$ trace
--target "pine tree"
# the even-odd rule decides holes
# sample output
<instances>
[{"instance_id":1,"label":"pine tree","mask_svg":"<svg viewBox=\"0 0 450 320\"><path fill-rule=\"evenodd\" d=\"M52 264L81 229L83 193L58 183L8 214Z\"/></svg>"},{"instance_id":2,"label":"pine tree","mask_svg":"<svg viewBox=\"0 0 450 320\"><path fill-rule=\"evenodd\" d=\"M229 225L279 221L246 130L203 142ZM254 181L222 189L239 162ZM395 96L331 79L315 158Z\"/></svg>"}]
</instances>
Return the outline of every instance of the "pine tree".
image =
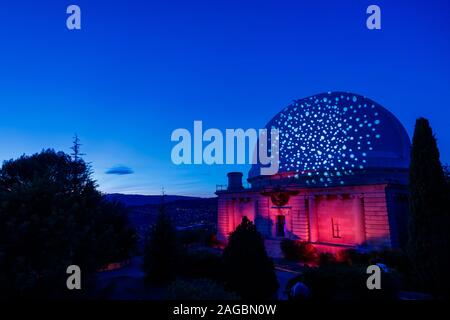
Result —
<instances>
[{"instance_id":1,"label":"pine tree","mask_svg":"<svg viewBox=\"0 0 450 320\"><path fill-rule=\"evenodd\" d=\"M75 134L73 138L73 143L71 148L72 152L71 155L73 159L74 162L77 162L82 159L80 158L86 154L82 153L81 153L80 149L82 145L80 142L80 140L77 134Z\"/></svg>"},{"instance_id":2,"label":"pine tree","mask_svg":"<svg viewBox=\"0 0 450 320\"><path fill-rule=\"evenodd\" d=\"M257 231L255 226L248 218L244 216L241 223L230 236L228 245L223 252L225 276L229 289L236 292L244 299L266 299L273 298L279 286L275 273L273 264L271 260L267 255L261 234Z\"/></svg>"},{"instance_id":3,"label":"pine tree","mask_svg":"<svg viewBox=\"0 0 450 320\"><path fill-rule=\"evenodd\" d=\"M80 140L77 134L73 137L73 143L71 148L72 152L70 155L72 159L71 163L72 173L71 178L72 176L72 184L75 188L80 185L80 181L88 179L91 175L91 171L90 164L85 162L82 157L87 154L81 152L81 145Z\"/></svg>"},{"instance_id":4,"label":"pine tree","mask_svg":"<svg viewBox=\"0 0 450 320\"><path fill-rule=\"evenodd\" d=\"M409 181L410 195L410 212L408 252L415 274L415 279L421 288L439 295L445 294L448 289L450 276L446 274L450 268L450 218L448 192L446 179L439 158L439 153L435 137L427 119L419 118L416 123L412 146Z\"/></svg>"},{"instance_id":5,"label":"pine tree","mask_svg":"<svg viewBox=\"0 0 450 320\"><path fill-rule=\"evenodd\" d=\"M162 204L158 216L156 223L149 233L144 255L144 270L147 280L154 283L164 284L169 282L174 279L176 271L177 264L179 257L179 249L176 231L171 221L166 212L164 204Z\"/></svg>"}]
</instances>

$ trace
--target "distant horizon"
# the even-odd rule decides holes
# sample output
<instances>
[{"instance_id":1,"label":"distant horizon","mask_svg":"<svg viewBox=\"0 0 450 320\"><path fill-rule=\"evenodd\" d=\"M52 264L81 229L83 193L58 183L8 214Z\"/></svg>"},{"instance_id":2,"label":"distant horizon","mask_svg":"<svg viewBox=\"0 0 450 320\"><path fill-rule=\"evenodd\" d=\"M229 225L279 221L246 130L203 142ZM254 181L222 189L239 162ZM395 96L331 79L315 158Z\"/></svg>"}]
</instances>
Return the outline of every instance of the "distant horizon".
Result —
<instances>
[{"instance_id":1,"label":"distant horizon","mask_svg":"<svg viewBox=\"0 0 450 320\"><path fill-rule=\"evenodd\" d=\"M130 194L126 193L104 193L102 194L109 195L118 195L137 196L152 196L157 197L170 196L182 197L191 198L215 198L213 197L207 197L191 196L187 195L171 194L167 194L163 195L159 194L138 194L134 193Z\"/></svg>"}]
</instances>

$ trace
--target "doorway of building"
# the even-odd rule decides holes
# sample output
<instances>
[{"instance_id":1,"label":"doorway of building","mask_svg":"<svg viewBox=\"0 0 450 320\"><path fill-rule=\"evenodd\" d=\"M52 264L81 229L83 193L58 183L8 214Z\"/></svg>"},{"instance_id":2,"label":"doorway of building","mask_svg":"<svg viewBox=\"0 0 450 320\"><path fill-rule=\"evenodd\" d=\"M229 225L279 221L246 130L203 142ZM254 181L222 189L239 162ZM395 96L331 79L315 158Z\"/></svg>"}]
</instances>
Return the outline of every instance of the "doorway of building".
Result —
<instances>
[{"instance_id":1,"label":"doorway of building","mask_svg":"<svg viewBox=\"0 0 450 320\"><path fill-rule=\"evenodd\" d=\"M276 218L276 233L277 237L285 237L285 226L286 220L284 215L277 215Z\"/></svg>"}]
</instances>

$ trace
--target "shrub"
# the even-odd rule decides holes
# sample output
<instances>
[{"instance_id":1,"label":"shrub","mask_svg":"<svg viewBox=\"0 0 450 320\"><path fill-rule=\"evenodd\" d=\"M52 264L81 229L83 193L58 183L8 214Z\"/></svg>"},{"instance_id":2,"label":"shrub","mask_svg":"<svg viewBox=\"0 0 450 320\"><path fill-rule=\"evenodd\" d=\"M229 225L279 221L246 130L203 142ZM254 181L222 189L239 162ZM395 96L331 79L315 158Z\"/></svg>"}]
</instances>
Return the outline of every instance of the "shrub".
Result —
<instances>
[{"instance_id":1,"label":"shrub","mask_svg":"<svg viewBox=\"0 0 450 320\"><path fill-rule=\"evenodd\" d=\"M280 244L280 248L283 254L285 259L292 261L294 261L298 260L298 251L294 240L288 239L283 239Z\"/></svg>"},{"instance_id":2,"label":"shrub","mask_svg":"<svg viewBox=\"0 0 450 320\"><path fill-rule=\"evenodd\" d=\"M206 240L205 245L209 247L216 247L220 245L220 241L217 239L217 235L215 233L211 233L207 239Z\"/></svg>"},{"instance_id":3,"label":"shrub","mask_svg":"<svg viewBox=\"0 0 450 320\"><path fill-rule=\"evenodd\" d=\"M369 275L366 272L366 267L362 266L355 267L338 264L332 264L330 265L322 266L315 268L305 268L303 274L289 281L287 287L288 291L296 282L301 281L310 289L311 299L318 300L395 300L397 295L398 281L395 273L382 273L382 285L380 290L369 290L365 284Z\"/></svg>"},{"instance_id":4,"label":"shrub","mask_svg":"<svg viewBox=\"0 0 450 320\"><path fill-rule=\"evenodd\" d=\"M318 254L316 248L311 244L303 241L287 239L281 240L280 247L282 252L284 256L287 260L305 262L316 262L318 258Z\"/></svg>"},{"instance_id":5,"label":"shrub","mask_svg":"<svg viewBox=\"0 0 450 320\"><path fill-rule=\"evenodd\" d=\"M409 260L407 256L403 251L395 249L385 249L377 252L372 252L372 260L371 258L372 263L376 263L380 262L386 264L388 267L396 269L397 271L408 275L411 271Z\"/></svg>"},{"instance_id":6,"label":"shrub","mask_svg":"<svg viewBox=\"0 0 450 320\"><path fill-rule=\"evenodd\" d=\"M349 266L358 265L368 265L369 263L370 258L370 254L363 252L359 252L358 250L354 249L345 249L347 250L342 250L337 253L336 257L337 261L341 263Z\"/></svg>"},{"instance_id":7,"label":"shrub","mask_svg":"<svg viewBox=\"0 0 450 320\"><path fill-rule=\"evenodd\" d=\"M221 256L206 249L197 249L195 250L191 250L182 255L181 261L179 269L179 273L181 276L193 278L207 278L214 279L218 281L223 281L223 261Z\"/></svg>"},{"instance_id":8,"label":"shrub","mask_svg":"<svg viewBox=\"0 0 450 320\"><path fill-rule=\"evenodd\" d=\"M211 240L213 233L210 229L211 228L198 228L194 229L188 229L179 231L179 238L181 243L185 245L196 244L203 244L208 245L208 244Z\"/></svg>"},{"instance_id":9,"label":"shrub","mask_svg":"<svg viewBox=\"0 0 450 320\"><path fill-rule=\"evenodd\" d=\"M168 291L168 299L171 300L238 300L239 296L232 292L226 291L224 287L220 284L212 280L208 279L195 279L193 280L178 280L174 282L169 286Z\"/></svg>"},{"instance_id":10,"label":"shrub","mask_svg":"<svg viewBox=\"0 0 450 320\"><path fill-rule=\"evenodd\" d=\"M330 253L323 252L319 254L318 260L318 264L321 266L329 265L337 263L336 256Z\"/></svg>"},{"instance_id":11,"label":"shrub","mask_svg":"<svg viewBox=\"0 0 450 320\"><path fill-rule=\"evenodd\" d=\"M230 236L228 244L223 253L224 265L224 271L227 287L236 292L244 299L266 299L274 297L279 286L272 261L267 255L262 236L256 229L255 225L245 216L241 223Z\"/></svg>"}]
</instances>

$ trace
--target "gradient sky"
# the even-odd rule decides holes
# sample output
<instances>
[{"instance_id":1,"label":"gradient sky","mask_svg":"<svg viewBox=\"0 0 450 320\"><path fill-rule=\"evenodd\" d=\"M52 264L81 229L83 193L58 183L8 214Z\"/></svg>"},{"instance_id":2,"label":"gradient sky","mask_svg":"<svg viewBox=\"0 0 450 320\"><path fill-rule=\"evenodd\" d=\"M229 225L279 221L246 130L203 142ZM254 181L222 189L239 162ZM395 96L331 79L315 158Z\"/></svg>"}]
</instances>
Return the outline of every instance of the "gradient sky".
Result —
<instances>
[{"instance_id":1,"label":"gradient sky","mask_svg":"<svg viewBox=\"0 0 450 320\"><path fill-rule=\"evenodd\" d=\"M411 136L416 117L428 117L437 136L443 162L450 162L450 105L448 97L450 86L450 2L446 0L301 1L191 0L149 1L127 0L75 0L69 1L27 0L2 2L0 13L0 160L36 152L48 147L69 152L73 134L77 133L82 140L85 159L91 163L101 190L107 192L160 194L162 185L169 194L212 196L217 184L226 184L226 172L234 170L248 172L248 166L177 166L171 163L170 152L175 143L170 141L171 132L178 127L192 129L194 120L202 120L205 128L261 128L279 111L293 100L328 91L350 91L367 96L389 109L399 118ZM80 5L82 12L82 31L69 31L66 27L66 7L71 4ZM366 28L366 9L371 4L380 5L382 12L382 31L371 31ZM119 175L121 168L129 168L127 174Z\"/></svg>"}]
</instances>

